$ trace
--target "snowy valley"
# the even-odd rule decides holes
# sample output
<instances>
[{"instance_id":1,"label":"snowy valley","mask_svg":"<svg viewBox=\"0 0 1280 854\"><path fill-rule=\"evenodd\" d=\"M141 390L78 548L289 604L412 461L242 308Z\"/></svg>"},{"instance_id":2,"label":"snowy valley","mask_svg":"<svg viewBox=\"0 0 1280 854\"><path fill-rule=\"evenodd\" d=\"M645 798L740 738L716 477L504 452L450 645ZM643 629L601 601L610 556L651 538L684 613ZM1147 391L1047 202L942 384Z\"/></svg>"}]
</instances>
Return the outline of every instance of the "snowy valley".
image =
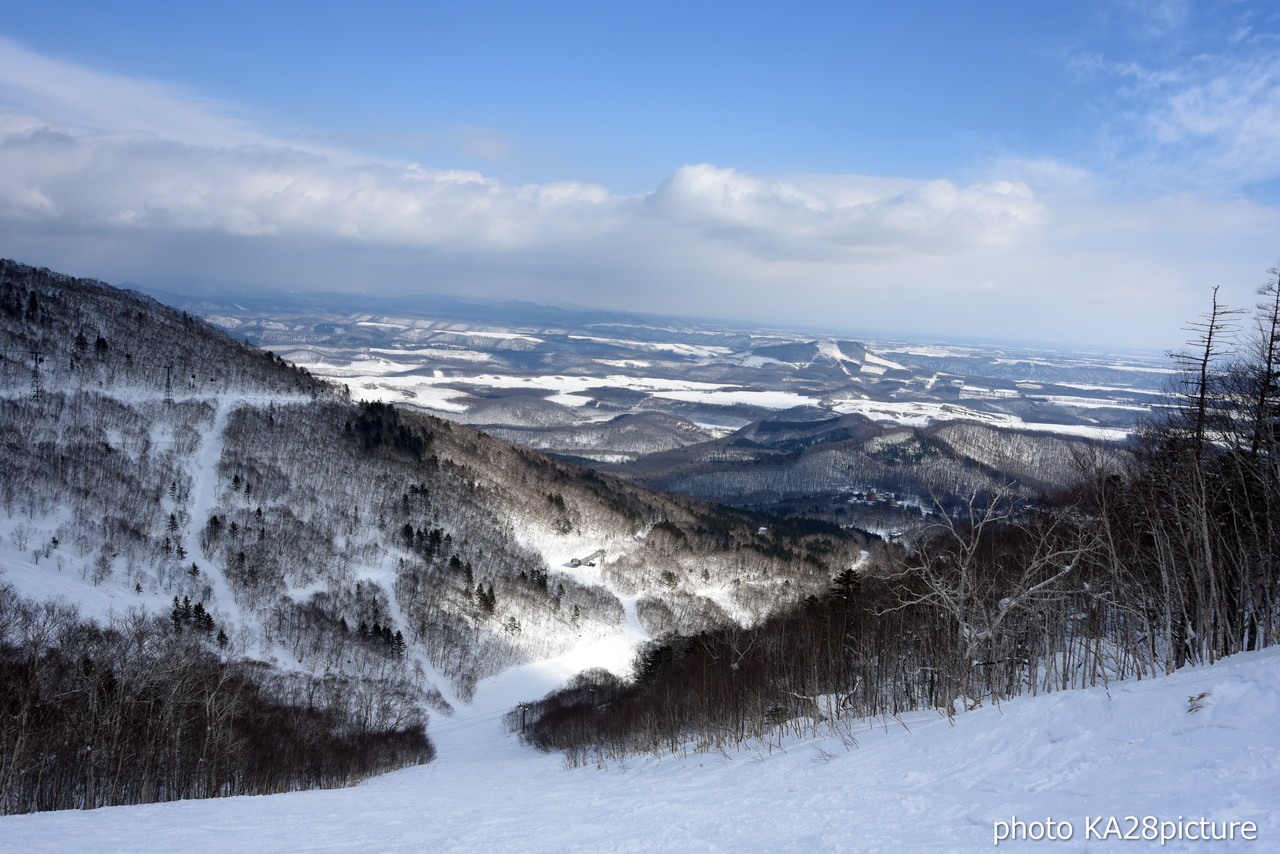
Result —
<instances>
[{"instance_id":1,"label":"snowy valley","mask_svg":"<svg viewBox=\"0 0 1280 854\"><path fill-rule=\"evenodd\" d=\"M619 650L620 671L638 642L671 630L692 631L729 621L748 624L784 605L825 589L832 575L858 560L866 540L837 529L791 535L771 532L753 518L700 502L652 493L489 438L468 428L375 403L359 403L278 358L243 346L182 313L116 289L6 263L4 381L5 466L1 552L8 599L2 625L13 650L33 648L36 665L15 675L37 695L10 698L17 721L43 720L38 689L79 696L125 675L99 666L115 659L140 679L164 663L176 636L216 679L245 678L287 707L317 708L363 733L423 732L429 712L446 718L471 699L478 682L514 665L556 656L579 646ZM186 777L182 756L157 759L173 778L145 771L145 791L112 782L60 800L41 792L39 754L18 754L6 763L7 812L62 805L234 790L234 784ZM76 730L58 764L90 763L84 775L122 777L122 771L92 764L92 742L119 737L119 719L105 713L87 722L50 720ZM149 700L119 696L120 715L143 708ZM66 656L83 661L80 674L61 669ZM180 742L148 745L160 758ZM43 605L56 596L70 600L64 608Z\"/></svg>"},{"instance_id":2,"label":"snowy valley","mask_svg":"<svg viewBox=\"0 0 1280 854\"><path fill-rule=\"evenodd\" d=\"M1064 850L1204 850L1205 846L1265 850L1280 827L1277 620L1272 422L1233 405L1191 444L1180 427L1142 444L1120 444L1145 402L1165 402L1157 360L1074 359L820 340L648 326L588 335L562 318L525 330L495 318L425 322L316 315L302 324L209 314L236 337L146 296L0 261L0 451L0 641L6 682L0 713L0 848L17 851L251 851L969 851L1049 845L1034 834L1072 832ZM1206 824L1234 834L1227 844L1192 839ZM1144 838L1147 817L1177 837Z\"/></svg>"}]
</instances>

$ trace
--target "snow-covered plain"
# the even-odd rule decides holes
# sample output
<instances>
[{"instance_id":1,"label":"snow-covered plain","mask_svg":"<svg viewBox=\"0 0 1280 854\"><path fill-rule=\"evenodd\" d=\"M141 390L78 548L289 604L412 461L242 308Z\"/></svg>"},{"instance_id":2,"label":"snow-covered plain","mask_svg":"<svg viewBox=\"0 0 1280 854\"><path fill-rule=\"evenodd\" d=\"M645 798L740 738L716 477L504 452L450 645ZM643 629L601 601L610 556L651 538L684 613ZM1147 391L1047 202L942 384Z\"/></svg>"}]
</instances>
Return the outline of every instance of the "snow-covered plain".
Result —
<instances>
[{"instance_id":1,"label":"snow-covered plain","mask_svg":"<svg viewBox=\"0 0 1280 854\"><path fill-rule=\"evenodd\" d=\"M842 400L832 406L833 411L844 414L857 413L876 421L915 426L926 426L932 423L950 420L968 420L996 427L1080 436L1111 441L1123 440L1132 431L1121 429L1098 427L1088 425L1068 425L1027 422L1017 416L1004 413L980 412L951 404L922 401L903 401Z\"/></svg>"},{"instance_id":2,"label":"snow-covered plain","mask_svg":"<svg viewBox=\"0 0 1280 854\"><path fill-rule=\"evenodd\" d=\"M621 765L567 769L560 758L523 748L501 725L503 711L563 678L574 661L517 668L483 685L474 704L431 726L441 756L429 765L388 774L351 789L40 814L0 818L0 850L19 852L381 852L520 852L1039 851L1280 851L1280 650L1273 649L1154 679L1026 698L957 715L919 711L896 720L859 722L842 738L799 739L723 754L633 760ZM1035 837L1052 821L1056 840L1006 840L995 846L997 829L1018 833ZM1185 838L1203 832L1202 818L1221 834L1235 821L1234 841L1202 841ZM1165 844L1142 835L1162 832L1183 834Z\"/></svg>"},{"instance_id":3,"label":"snow-covered plain","mask_svg":"<svg viewBox=\"0 0 1280 854\"><path fill-rule=\"evenodd\" d=\"M1171 370L1163 356L894 342L848 342L799 332L713 329L692 325L658 330L663 340L644 340L643 333L619 338L617 323L583 332L499 328L489 323L387 317L356 323L386 333L382 346L351 346L348 341L316 339L312 322L299 323L305 342L264 316L260 331L275 350L319 376L348 386L356 399L406 403L449 419L465 414L480 399L523 393L570 407L583 422L646 410L671 411L671 401L706 412L718 409L734 430L773 411L802 407L839 414L859 413L881 422L921 427L949 420L995 421L1008 428L1122 441L1146 406L1134 402L1134 389L1158 401L1158 382L1142 373L1165 378ZM945 360L932 367L912 364L918 358ZM1024 423L1011 405L1023 416L1035 411L1034 423ZM991 366L997 369L989 382L982 378ZM528 358L511 361L515 351L523 351ZM1060 393L1064 386L1082 393ZM540 426L512 422L513 427Z\"/></svg>"}]
</instances>

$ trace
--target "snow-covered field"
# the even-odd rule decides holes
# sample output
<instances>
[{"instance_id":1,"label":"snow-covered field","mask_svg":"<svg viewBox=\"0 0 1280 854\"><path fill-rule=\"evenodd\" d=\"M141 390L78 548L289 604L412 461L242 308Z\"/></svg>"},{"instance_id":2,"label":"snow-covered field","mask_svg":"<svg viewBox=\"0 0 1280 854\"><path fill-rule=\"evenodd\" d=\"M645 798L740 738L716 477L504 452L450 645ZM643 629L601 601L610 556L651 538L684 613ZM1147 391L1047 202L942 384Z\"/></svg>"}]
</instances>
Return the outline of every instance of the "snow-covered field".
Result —
<instances>
[{"instance_id":1,"label":"snow-covered field","mask_svg":"<svg viewBox=\"0 0 1280 854\"><path fill-rule=\"evenodd\" d=\"M516 669L483 685L474 705L432 725L441 758L427 766L392 773L349 789L0 818L0 850L17 852L420 852L488 852L1071 851L1280 851L1280 648L1157 679L1026 698L954 717L924 711L888 721L863 722L853 729L856 747L834 736L730 753L632 761L621 767L566 769L559 757L525 749L501 728L501 714L516 701L541 692L567 671L547 664ZM1190 836L1231 832L1235 841L1194 841ZM995 842L999 831L1025 838Z\"/></svg>"},{"instance_id":2,"label":"snow-covered field","mask_svg":"<svg viewBox=\"0 0 1280 854\"><path fill-rule=\"evenodd\" d=\"M951 404L919 401L895 402L864 400L846 400L831 406L833 411L843 414L857 413L876 421L915 426L926 426L933 423L950 420L968 420L996 427L1079 436L1111 441L1120 441L1130 434L1130 430L1080 425L1068 425L1027 422L1017 416L1004 413L980 412Z\"/></svg>"},{"instance_id":3,"label":"snow-covered field","mask_svg":"<svg viewBox=\"0 0 1280 854\"><path fill-rule=\"evenodd\" d=\"M1134 402L1134 391L1159 401L1159 379L1171 371L1164 356L894 342L850 342L795 331L731 330L690 325L657 331L659 340L644 340L644 327L587 324L581 331L497 327L501 324L388 316L357 321L354 326L383 333L377 340L354 342L341 332L328 339L322 329L348 329L350 317L328 316L326 325L296 317L272 320L268 311L252 329L262 342L315 374L347 386L356 399L402 402L450 419L464 414L480 399L514 395L541 397L572 408L585 421L648 410L671 412L671 400L706 411L720 409L735 428L774 411L803 407L840 414L859 413L884 422L920 427L947 420L996 421L1011 428L1122 440L1146 406ZM1024 425L1020 417L1035 412L1034 424ZM623 327L637 329L635 336L616 334ZM512 427L540 426L513 422Z\"/></svg>"}]
</instances>

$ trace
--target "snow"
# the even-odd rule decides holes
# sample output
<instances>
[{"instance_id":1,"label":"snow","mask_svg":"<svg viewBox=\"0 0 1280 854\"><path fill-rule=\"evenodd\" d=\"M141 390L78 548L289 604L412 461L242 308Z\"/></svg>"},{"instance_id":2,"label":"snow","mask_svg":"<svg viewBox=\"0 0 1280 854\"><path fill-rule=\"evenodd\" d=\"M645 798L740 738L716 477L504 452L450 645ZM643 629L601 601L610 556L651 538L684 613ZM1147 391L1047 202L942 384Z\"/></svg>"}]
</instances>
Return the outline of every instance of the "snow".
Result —
<instances>
[{"instance_id":1,"label":"snow","mask_svg":"<svg viewBox=\"0 0 1280 854\"><path fill-rule=\"evenodd\" d=\"M612 367L625 368L647 368L652 367L652 363L648 361L628 359L595 359L596 363Z\"/></svg>"},{"instance_id":2,"label":"snow","mask_svg":"<svg viewBox=\"0 0 1280 854\"><path fill-rule=\"evenodd\" d=\"M388 374L404 372L406 366L401 362L385 358L376 358L366 355L343 363L318 361L305 363L300 363L309 369L332 377L338 381L348 377L371 376L381 377Z\"/></svg>"},{"instance_id":3,"label":"snow","mask_svg":"<svg viewBox=\"0 0 1280 854\"><path fill-rule=\"evenodd\" d=\"M700 421L694 421L695 426L708 433L714 438L721 438L734 432L739 427L720 424L716 424Z\"/></svg>"},{"instance_id":4,"label":"snow","mask_svg":"<svg viewBox=\"0 0 1280 854\"><path fill-rule=\"evenodd\" d=\"M501 725L502 714L519 700L536 696L588 659L582 656L515 669L482 685L475 703L452 719L432 724L441 757L431 764L385 775L353 788L0 818L4 850L28 852L317 852L582 852L991 851L998 822L1052 822L1073 834L1068 842L1003 841L998 850L1123 851L1275 850L1280 815L1280 648L1242 655L1165 678L1026 698L954 716L928 711L882 721L861 721L840 736L786 740L730 753L635 759L621 765L567 769L560 758L523 748ZM1257 841L1218 842L1099 840L1113 816L1124 831L1128 815L1140 830L1146 817L1188 828L1201 820L1255 822Z\"/></svg>"},{"instance_id":5,"label":"snow","mask_svg":"<svg viewBox=\"0 0 1280 854\"><path fill-rule=\"evenodd\" d=\"M743 389L720 389L716 390L697 391L663 390L654 392L654 396L694 403L725 406L742 404L772 409L785 409L805 405L819 406L819 400L792 392L776 391L754 391Z\"/></svg>"},{"instance_id":6,"label":"snow","mask_svg":"<svg viewBox=\"0 0 1280 854\"><path fill-rule=\"evenodd\" d=\"M785 409L803 405L820 406L820 399L791 392L750 389L700 381L618 375L599 377L553 375L542 376L488 375L444 377L438 373L433 376L392 376L372 374L341 377L357 399L403 402L443 412L463 412L467 406L454 401L468 396L466 392L448 386L453 385L500 388L523 388L555 392L546 399L568 406L581 407L590 402L593 390L615 388L645 392L653 396L707 405L728 406L743 404L772 409Z\"/></svg>"},{"instance_id":7,"label":"snow","mask_svg":"<svg viewBox=\"0 0 1280 854\"><path fill-rule=\"evenodd\" d=\"M637 459L638 455L633 453L607 452L594 451L588 448L580 450L575 449L574 454L583 459L587 459L606 464L623 464L631 462Z\"/></svg>"},{"instance_id":8,"label":"snow","mask_svg":"<svg viewBox=\"0 0 1280 854\"><path fill-rule=\"evenodd\" d=\"M241 319L222 315L212 314L204 316L206 321L226 329L234 329L245 323Z\"/></svg>"},{"instance_id":9,"label":"snow","mask_svg":"<svg viewBox=\"0 0 1280 854\"><path fill-rule=\"evenodd\" d=\"M69 509L62 506L52 515L36 519L19 516L0 516L0 580L14 585L19 594L37 600L61 598L75 604L85 616L106 620L140 606L147 611L164 611L170 606L172 594L149 581L141 592L134 590L134 581L123 572L124 561L114 560L110 577L97 585L89 578L94 552L78 553L69 542L61 542L43 558L32 554L33 549L47 545L62 524L73 520ZM246 626L222 571L207 571L216 564L205 555L200 544L199 530L218 507L217 468L222 455L224 430L232 413L240 407L311 405L311 398L299 395L230 394L211 397L192 395L184 399L205 401L214 407L214 417L189 461L191 503L187 510L191 523L182 540L190 551L189 561L200 567L202 580L210 585L214 596L209 608L219 622L244 631L260 630L260 625ZM174 442L169 425L157 423L148 436L157 447ZM118 395L120 400L134 403L155 402L163 399L158 393L131 391ZM27 549L18 548L13 535L18 528L27 528ZM117 447L126 448L132 443L121 436L112 440Z\"/></svg>"},{"instance_id":10,"label":"snow","mask_svg":"<svg viewBox=\"0 0 1280 854\"><path fill-rule=\"evenodd\" d=\"M534 343L544 343L544 339L525 334L501 331L487 331L466 329L468 330L434 330L435 335L450 335L465 338L489 338L499 340L519 340Z\"/></svg>"},{"instance_id":11,"label":"snow","mask_svg":"<svg viewBox=\"0 0 1280 854\"><path fill-rule=\"evenodd\" d=\"M1085 409L1091 408L1102 409L1117 409L1148 412L1152 409L1149 405L1136 405L1120 403L1115 401L1063 395L1052 395L1033 394L1025 396L1029 399L1045 401L1067 407Z\"/></svg>"},{"instance_id":12,"label":"snow","mask_svg":"<svg viewBox=\"0 0 1280 854\"><path fill-rule=\"evenodd\" d=\"M756 368L773 365L784 365L789 363L768 357L753 354L739 358L739 363L745 367L749 367Z\"/></svg>"},{"instance_id":13,"label":"snow","mask_svg":"<svg viewBox=\"0 0 1280 854\"><path fill-rule=\"evenodd\" d=\"M381 329L397 330L402 328L404 324L396 323L369 321L359 321L354 325L359 326Z\"/></svg>"},{"instance_id":14,"label":"snow","mask_svg":"<svg viewBox=\"0 0 1280 854\"><path fill-rule=\"evenodd\" d=\"M1106 367L1113 370L1138 372L1162 374L1166 374L1170 375L1178 373L1178 368L1150 366L1115 364L1107 364Z\"/></svg>"},{"instance_id":15,"label":"snow","mask_svg":"<svg viewBox=\"0 0 1280 854\"><path fill-rule=\"evenodd\" d=\"M982 412L951 404L920 401L877 401L865 400L841 400L830 407L833 411L845 414L857 413L873 420L912 426L923 426L942 421L961 420L978 422L990 426L1084 437L1110 441L1124 440L1132 431L1088 425L1066 425L1023 421L1020 417L1004 413Z\"/></svg>"},{"instance_id":16,"label":"snow","mask_svg":"<svg viewBox=\"0 0 1280 854\"><path fill-rule=\"evenodd\" d=\"M20 595L40 601L62 598L75 603L83 614L103 618L140 606L152 611L159 611L169 607L172 597L164 592L148 591L138 594L123 581L123 573L113 571L113 579L97 586L88 578L93 555L75 554L67 543L62 543L46 558L33 555L34 550L49 543L61 524L71 520L71 512L63 506L55 514L33 520L20 516L10 517L0 516L0 582L11 583ZM29 532L27 548L20 549L14 539L15 532L24 528ZM120 570L121 562L115 562L112 570Z\"/></svg>"},{"instance_id":17,"label":"snow","mask_svg":"<svg viewBox=\"0 0 1280 854\"><path fill-rule=\"evenodd\" d=\"M993 360L993 364L1019 365L1023 364L1033 366L1056 367L1054 362L1037 359L1027 358L997 358Z\"/></svg>"},{"instance_id":18,"label":"snow","mask_svg":"<svg viewBox=\"0 0 1280 854\"><path fill-rule=\"evenodd\" d=\"M961 386L959 396L962 399L973 398L992 398L1013 399L1020 396L1016 390L1003 388L991 388L966 384Z\"/></svg>"},{"instance_id":19,"label":"snow","mask_svg":"<svg viewBox=\"0 0 1280 854\"><path fill-rule=\"evenodd\" d=\"M593 398L570 392L564 392L549 396L545 399L564 406L575 407L583 407L590 403Z\"/></svg>"},{"instance_id":20,"label":"snow","mask_svg":"<svg viewBox=\"0 0 1280 854\"><path fill-rule=\"evenodd\" d=\"M1017 424L1009 425L1022 430L1044 432L1109 441L1123 441L1131 434L1131 430L1090 426L1091 425L1067 425L1031 422L1023 422L1019 420Z\"/></svg>"},{"instance_id":21,"label":"snow","mask_svg":"<svg viewBox=\"0 0 1280 854\"><path fill-rule=\"evenodd\" d=\"M212 426L201 434L201 441L192 459L189 474L192 480L191 490L192 502L189 513L193 524L192 536L188 537L194 561L202 570L213 591L216 602L224 606L214 614L224 625L230 617L243 627L244 615L236 606L234 596L223 572L216 569L216 564L203 552L198 531L218 507L219 488L218 467L223 451L225 429L231 415L239 404L235 399L228 398L218 401Z\"/></svg>"},{"instance_id":22,"label":"snow","mask_svg":"<svg viewBox=\"0 0 1280 854\"><path fill-rule=\"evenodd\" d=\"M453 401L468 397L467 393L456 389L437 386L426 381L416 383L413 378L398 378L390 380L373 376L347 377L345 382L353 399L369 402L386 402L408 404L435 411L459 413L467 411L467 406Z\"/></svg>"},{"instance_id":23,"label":"snow","mask_svg":"<svg viewBox=\"0 0 1280 854\"><path fill-rule=\"evenodd\" d=\"M1165 391L1136 388L1125 386L1088 384L1084 383L1056 382L1056 386L1086 390L1128 394L1141 394L1155 396L1162 396L1167 395Z\"/></svg>"},{"instance_id":24,"label":"snow","mask_svg":"<svg viewBox=\"0 0 1280 854\"><path fill-rule=\"evenodd\" d=\"M579 340L627 347L642 351L657 352L665 352L688 357L708 359L726 355L732 352L730 348L713 345L698 345L675 342L655 341L643 341L604 337L571 334L566 337L571 340Z\"/></svg>"},{"instance_id":25,"label":"snow","mask_svg":"<svg viewBox=\"0 0 1280 854\"><path fill-rule=\"evenodd\" d=\"M790 736L724 753L636 759L604 767L566 768L561 758L525 749L501 724L505 713L521 700L534 699L589 666L624 673L643 632L636 619L635 596L621 596L626 619L554 658L514 668L481 684L474 700L451 717L434 716L429 730L441 754L435 763L378 777L352 789L0 817L0 852L219 852L620 851L988 851L998 823L1054 821L1074 834L1068 842L1004 842L998 847L1026 851L1048 843L1060 850L1150 850L1161 845L1085 838L1089 827L1105 831L1107 817L1175 822L1252 821L1258 825L1258 842L1215 843L1212 849L1275 850L1280 815L1280 648L1240 656L1164 678L1026 698L957 715L926 711L887 720L862 720L806 738ZM23 594L44 598L60 592L96 615L138 604L163 610L167 597L83 580L83 556L56 566L67 544L37 562L31 552L64 520L57 514L29 521L29 540L22 549L13 541L17 519L0 519L0 563ZM599 568L564 566L570 557L605 548L611 559L640 547L632 532L580 531L568 536L525 529L518 534L559 572L595 582ZM216 468L225 424L235 407L268 403L269 398L211 398L216 414L190 462L193 519L198 523L217 507ZM1208 844L1183 839L1161 846L1167 851L1200 851ZM363 572L386 581L391 557ZM695 591L730 606L724 587ZM217 601L229 604L229 590L217 589Z\"/></svg>"},{"instance_id":26,"label":"snow","mask_svg":"<svg viewBox=\"0 0 1280 854\"><path fill-rule=\"evenodd\" d=\"M886 345L874 344L877 353L893 353L940 358L970 354L975 352L973 348L958 346L925 345L921 344L901 345Z\"/></svg>"},{"instance_id":27,"label":"snow","mask_svg":"<svg viewBox=\"0 0 1280 854\"><path fill-rule=\"evenodd\" d=\"M392 363L402 368L408 365L414 365L416 361L424 359L432 359L442 361L460 361L487 362L493 358L490 354L474 350L448 348L450 349L426 347L413 349L397 350L378 348L371 349L370 352L392 357ZM411 361L408 357L414 357Z\"/></svg>"},{"instance_id":28,"label":"snow","mask_svg":"<svg viewBox=\"0 0 1280 854\"><path fill-rule=\"evenodd\" d=\"M886 421L911 426L925 426L936 421L951 420L974 420L997 426L1012 426L1013 416L980 412L951 404L920 401L897 402L860 399L856 400L841 400L830 407L833 411L843 414L860 414L877 421Z\"/></svg>"},{"instance_id":29,"label":"snow","mask_svg":"<svg viewBox=\"0 0 1280 854\"><path fill-rule=\"evenodd\" d=\"M853 361L844 355L836 341L829 339L814 342L817 353L824 357L837 363Z\"/></svg>"},{"instance_id":30,"label":"snow","mask_svg":"<svg viewBox=\"0 0 1280 854\"><path fill-rule=\"evenodd\" d=\"M868 365L874 365L884 369L903 370L907 370L904 366L899 363L889 360L879 356L867 350L865 357L865 363Z\"/></svg>"},{"instance_id":31,"label":"snow","mask_svg":"<svg viewBox=\"0 0 1280 854\"><path fill-rule=\"evenodd\" d=\"M348 385L358 399L409 403L448 418L467 412L483 389L527 389L580 412L608 389L619 389L701 405L731 407L739 404L777 410L802 406L829 408L837 413L861 412L874 420L921 427L942 420L967 419L1001 426L1110 440L1124 439L1128 431L1084 425L1059 427L1049 422L1025 425L1017 416L981 412L941 401L901 402L840 401L850 390L837 391L825 398L785 390L766 379L744 383L722 383L606 372L611 369L641 374L670 354L700 362L724 362L754 368L785 364L776 360L708 345L634 341L603 336L569 335L570 339L628 346L641 351L641 358L596 358L592 363L601 373L563 375L471 371L443 371L433 365L439 360L478 367L494 358L483 351L483 337L467 340L471 332L436 330L481 349L445 349L429 345L415 349L370 348L359 352L311 347L294 355L314 373ZM1045 392L1043 385L1022 383L1016 387L990 387L956 378L960 398L987 401L1029 399L1078 413L1100 408L1115 413L1140 413L1147 408L1130 400L1132 390L1122 386L1055 383L1064 393ZM981 357L983 350L955 346L877 345L865 351L860 360L847 357L834 339L812 341L818 353L837 362L846 373L871 383L892 371L910 370L887 355L918 354ZM1113 358L1071 355L1059 360L1008 355L994 360L1001 364L1031 364L1073 368L1083 367L1161 373L1171 369ZM912 380L925 392L932 391L947 375L938 372ZM1115 399L1072 395L1070 389L1111 392ZM490 338L540 340L514 333L485 333Z\"/></svg>"},{"instance_id":32,"label":"snow","mask_svg":"<svg viewBox=\"0 0 1280 854\"><path fill-rule=\"evenodd\" d=\"M600 377L549 375L532 376L488 374L446 377L432 376L394 376L373 373L359 378L414 389L441 384L456 384L477 387L506 388L529 388L566 393L597 388L620 388L651 392L662 391L718 390L724 387L720 384L685 380L615 375ZM403 366L393 365L398 372ZM361 363L361 367L367 367L367 363Z\"/></svg>"}]
</instances>

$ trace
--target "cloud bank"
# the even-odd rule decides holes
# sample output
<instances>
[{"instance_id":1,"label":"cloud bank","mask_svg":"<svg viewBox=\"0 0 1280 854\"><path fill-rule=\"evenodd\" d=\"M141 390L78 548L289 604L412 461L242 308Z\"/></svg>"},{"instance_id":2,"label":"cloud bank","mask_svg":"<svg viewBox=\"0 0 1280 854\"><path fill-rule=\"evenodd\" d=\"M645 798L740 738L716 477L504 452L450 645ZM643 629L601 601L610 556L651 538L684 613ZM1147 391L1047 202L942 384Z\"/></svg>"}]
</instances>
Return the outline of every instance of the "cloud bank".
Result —
<instances>
[{"instance_id":1,"label":"cloud bank","mask_svg":"<svg viewBox=\"0 0 1280 854\"><path fill-rule=\"evenodd\" d=\"M681 164L647 193L623 196L597 184L570 181L516 185L473 172L372 159L350 150L309 145L262 129L235 109L156 82L131 80L49 59L0 39L0 252L79 274L173 287L216 282L396 294L436 291L867 331L1168 346L1209 286L1232 278L1249 291L1273 257L1258 254L1280 225L1275 207L1202 193L1202 186L1125 198L1107 175L1053 159L1009 159L968 180L851 175L755 175L723 165ZM1253 180L1280 175L1280 84L1275 69L1255 62L1156 85L1155 107L1133 124L1157 141L1157 153L1191 145L1204 173ZM1228 91L1231 80L1252 79L1251 89Z\"/></svg>"}]
</instances>

